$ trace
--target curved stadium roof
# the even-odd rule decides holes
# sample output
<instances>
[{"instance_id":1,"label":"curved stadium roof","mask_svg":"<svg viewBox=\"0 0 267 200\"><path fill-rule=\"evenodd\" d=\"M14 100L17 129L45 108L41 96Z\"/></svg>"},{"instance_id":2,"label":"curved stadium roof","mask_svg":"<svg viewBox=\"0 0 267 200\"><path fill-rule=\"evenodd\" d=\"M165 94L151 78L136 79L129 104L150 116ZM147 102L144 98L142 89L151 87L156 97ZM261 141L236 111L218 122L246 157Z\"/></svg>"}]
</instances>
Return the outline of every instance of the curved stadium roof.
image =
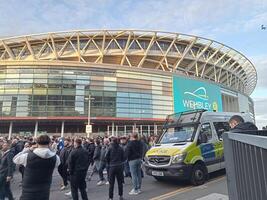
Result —
<instances>
[{"instance_id":1,"label":"curved stadium roof","mask_svg":"<svg viewBox=\"0 0 267 200\"><path fill-rule=\"evenodd\" d=\"M255 68L248 58L239 52L221 43L208 39L196 36L177 33L150 31L130 30L77 30L79 31L59 32L29 35L0 39L0 65L4 65L5 61L16 61L20 62L25 61L36 61L41 60L54 61L58 60L63 61L74 61L84 63L103 63L128 67L147 68L145 69L168 71L174 73L182 73L186 75L200 78L210 80L236 90L243 92L248 95L252 94L257 82L257 73Z\"/></svg>"}]
</instances>

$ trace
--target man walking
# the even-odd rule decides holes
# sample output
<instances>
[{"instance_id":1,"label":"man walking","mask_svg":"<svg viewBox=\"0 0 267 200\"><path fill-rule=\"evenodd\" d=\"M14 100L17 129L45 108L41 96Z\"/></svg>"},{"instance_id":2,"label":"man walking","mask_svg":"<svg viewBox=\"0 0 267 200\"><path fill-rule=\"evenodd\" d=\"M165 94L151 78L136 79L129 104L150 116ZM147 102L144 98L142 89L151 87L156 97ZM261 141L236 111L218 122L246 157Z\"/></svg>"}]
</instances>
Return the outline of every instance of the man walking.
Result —
<instances>
[{"instance_id":1,"label":"man walking","mask_svg":"<svg viewBox=\"0 0 267 200\"><path fill-rule=\"evenodd\" d=\"M113 137L111 140L112 140L110 147L109 147L105 157L108 165L109 166L108 170L109 176L109 200L112 200L113 198L113 193L114 189L115 179L116 177L118 184L118 189L120 200L123 200L123 181L124 177L123 176L123 172L124 156L124 152L122 148L119 144L119 142L118 138Z\"/></svg>"},{"instance_id":2,"label":"man walking","mask_svg":"<svg viewBox=\"0 0 267 200\"><path fill-rule=\"evenodd\" d=\"M70 154L68 162L68 168L70 175L71 188L71 192L73 200L77 200L79 199L78 190L80 190L81 196L83 200L88 200L87 194L86 191L86 184L85 180L87 172L89 165L89 158L88 153L82 146L82 140L78 138L76 140L75 138L74 148Z\"/></svg>"},{"instance_id":3,"label":"man walking","mask_svg":"<svg viewBox=\"0 0 267 200\"><path fill-rule=\"evenodd\" d=\"M136 133L132 133L130 139L130 141L127 146L126 151L127 159L129 162L130 169L132 180L133 185L133 189L128 193L131 195L137 195L141 193L141 182L142 184L141 169L142 160L143 150L143 145L139 139L138 141L138 134Z\"/></svg>"},{"instance_id":4,"label":"man walking","mask_svg":"<svg viewBox=\"0 0 267 200\"><path fill-rule=\"evenodd\" d=\"M37 138L37 147L33 150L26 150L21 152L14 157L13 160L15 164L21 165L21 164L25 166L23 181L22 186L22 194L20 200L31 200L35 199L42 200L49 200L50 192L50 188L52 180L52 176L55 166L56 168L60 164L60 160L56 153L50 150L50 145L51 141L48 135L42 135Z\"/></svg>"},{"instance_id":5,"label":"man walking","mask_svg":"<svg viewBox=\"0 0 267 200\"><path fill-rule=\"evenodd\" d=\"M109 184L108 180L106 183L103 172L106 167L107 172L108 170L108 165L107 165L105 157L108 149L109 144L109 140L108 138L104 138L102 148L101 146L100 157L100 161L98 173L99 173L99 182L96 184L99 186L106 184ZM108 178L108 172L107 174L107 180Z\"/></svg>"},{"instance_id":6,"label":"man walking","mask_svg":"<svg viewBox=\"0 0 267 200\"><path fill-rule=\"evenodd\" d=\"M6 196L9 200L13 200L14 199L10 188L10 182L13 176L13 173L14 165L12 161L14 155L12 151L10 151L10 145L5 141L2 145L2 152L3 152L0 165L0 200L5 200L5 198Z\"/></svg>"},{"instance_id":7,"label":"man walking","mask_svg":"<svg viewBox=\"0 0 267 200\"><path fill-rule=\"evenodd\" d=\"M61 150L59 154L60 158L60 162L61 162L59 166L58 167L58 171L63 180L63 187L62 185L61 190L65 190L68 185L68 173L67 171L68 167L68 163L67 163L69 155L70 155L72 148L71 144L71 140L68 138L67 137L64 141L64 146Z\"/></svg>"}]
</instances>

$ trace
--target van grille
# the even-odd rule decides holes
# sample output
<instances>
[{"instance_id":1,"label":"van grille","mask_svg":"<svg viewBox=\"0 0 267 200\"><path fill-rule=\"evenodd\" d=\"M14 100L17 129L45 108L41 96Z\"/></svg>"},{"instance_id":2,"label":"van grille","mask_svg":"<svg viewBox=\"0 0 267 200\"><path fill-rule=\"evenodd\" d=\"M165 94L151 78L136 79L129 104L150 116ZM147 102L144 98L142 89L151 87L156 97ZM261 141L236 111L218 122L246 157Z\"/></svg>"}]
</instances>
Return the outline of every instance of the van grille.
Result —
<instances>
[{"instance_id":1,"label":"van grille","mask_svg":"<svg viewBox=\"0 0 267 200\"><path fill-rule=\"evenodd\" d=\"M165 165L169 164L170 160L170 156L148 156L148 160L149 164L156 165Z\"/></svg>"}]
</instances>

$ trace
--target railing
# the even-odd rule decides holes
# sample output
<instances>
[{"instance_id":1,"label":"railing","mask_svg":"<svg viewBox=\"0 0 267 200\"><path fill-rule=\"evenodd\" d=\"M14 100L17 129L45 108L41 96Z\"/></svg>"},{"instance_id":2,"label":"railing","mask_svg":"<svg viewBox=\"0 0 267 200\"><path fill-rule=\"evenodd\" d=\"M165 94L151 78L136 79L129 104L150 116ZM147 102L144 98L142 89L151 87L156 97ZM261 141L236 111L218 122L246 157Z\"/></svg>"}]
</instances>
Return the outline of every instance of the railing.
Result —
<instances>
[{"instance_id":1,"label":"railing","mask_svg":"<svg viewBox=\"0 0 267 200\"><path fill-rule=\"evenodd\" d=\"M264 131L256 131L258 132L238 133L226 133L223 135L224 145L225 165L226 163L227 180L229 196L229 200L267 200L267 137L267 133Z\"/></svg>"}]
</instances>

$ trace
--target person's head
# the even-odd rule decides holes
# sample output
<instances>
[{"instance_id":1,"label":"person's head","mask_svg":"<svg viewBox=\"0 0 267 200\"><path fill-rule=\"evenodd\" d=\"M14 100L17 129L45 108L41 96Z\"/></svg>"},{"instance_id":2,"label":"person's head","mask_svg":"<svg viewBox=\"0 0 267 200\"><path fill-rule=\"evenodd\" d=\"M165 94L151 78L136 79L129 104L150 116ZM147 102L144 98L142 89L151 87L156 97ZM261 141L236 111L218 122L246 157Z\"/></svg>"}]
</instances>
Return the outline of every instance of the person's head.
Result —
<instances>
[{"instance_id":1,"label":"person's head","mask_svg":"<svg viewBox=\"0 0 267 200\"><path fill-rule=\"evenodd\" d=\"M70 145L71 141L69 138L65 138L64 141L64 146L66 147Z\"/></svg>"},{"instance_id":2,"label":"person's head","mask_svg":"<svg viewBox=\"0 0 267 200\"><path fill-rule=\"evenodd\" d=\"M7 151L10 147L10 144L6 141L4 141L2 145L2 150L3 152Z\"/></svg>"},{"instance_id":3,"label":"person's head","mask_svg":"<svg viewBox=\"0 0 267 200\"><path fill-rule=\"evenodd\" d=\"M229 126L232 128L236 127L238 124L243 123L244 123L244 119L240 116L239 115L235 115L231 117L229 121Z\"/></svg>"},{"instance_id":4,"label":"person's head","mask_svg":"<svg viewBox=\"0 0 267 200\"><path fill-rule=\"evenodd\" d=\"M120 140L121 145L122 144L126 144L127 142L127 141L126 137L121 137Z\"/></svg>"},{"instance_id":5,"label":"person's head","mask_svg":"<svg viewBox=\"0 0 267 200\"><path fill-rule=\"evenodd\" d=\"M80 138L76 138L74 143L74 147L77 148L81 146L82 144L82 140Z\"/></svg>"},{"instance_id":6,"label":"person's head","mask_svg":"<svg viewBox=\"0 0 267 200\"><path fill-rule=\"evenodd\" d=\"M112 136L110 139L112 144L118 145L119 143L119 139L116 137Z\"/></svg>"},{"instance_id":7,"label":"person's head","mask_svg":"<svg viewBox=\"0 0 267 200\"><path fill-rule=\"evenodd\" d=\"M132 133L130 137L130 140L138 140L138 134L136 133Z\"/></svg>"},{"instance_id":8,"label":"person's head","mask_svg":"<svg viewBox=\"0 0 267 200\"><path fill-rule=\"evenodd\" d=\"M103 143L105 145L109 145L110 141L109 138L104 138Z\"/></svg>"},{"instance_id":9,"label":"person's head","mask_svg":"<svg viewBox=\"0 0 267 200\"><path fill-rule=\"evenodd\" d=\"M95 145L99 146L101 142L99 139L95 139Z\"/></svg>"},{"instance_id":10,"label":"person's head","mask_svg":"<svg viewBox=\"0 0 267 200\"><path fill-rule=\"evenodd\" d=\"M36 142L38 147L48 147L51 142L51 140L49 136L47 135L39 135L41 136L37 137Z\"/></svg>"}]
</instances>

